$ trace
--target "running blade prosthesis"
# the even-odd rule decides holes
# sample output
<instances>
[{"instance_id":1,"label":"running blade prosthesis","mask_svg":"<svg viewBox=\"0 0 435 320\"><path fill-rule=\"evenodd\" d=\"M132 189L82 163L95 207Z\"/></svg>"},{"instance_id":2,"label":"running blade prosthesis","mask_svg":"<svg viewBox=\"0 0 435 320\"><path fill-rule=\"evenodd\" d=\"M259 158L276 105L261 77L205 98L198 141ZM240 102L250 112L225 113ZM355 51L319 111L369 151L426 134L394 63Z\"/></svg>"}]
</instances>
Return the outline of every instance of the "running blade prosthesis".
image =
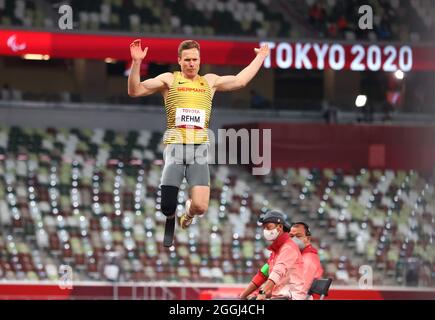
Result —
<instances>
[{"instance_id":1,"label":"running blade prosthesis","mask_svg":"<svg viewBox=\"0 0 435 320\"><path fill-rule=\"evenodd\" d=\"M171 247L173 244L174 235L175 225L175 214L173 217L167 218L166 219L164 236L163 245L166 247Z\"/></svg>"}]
</instances>

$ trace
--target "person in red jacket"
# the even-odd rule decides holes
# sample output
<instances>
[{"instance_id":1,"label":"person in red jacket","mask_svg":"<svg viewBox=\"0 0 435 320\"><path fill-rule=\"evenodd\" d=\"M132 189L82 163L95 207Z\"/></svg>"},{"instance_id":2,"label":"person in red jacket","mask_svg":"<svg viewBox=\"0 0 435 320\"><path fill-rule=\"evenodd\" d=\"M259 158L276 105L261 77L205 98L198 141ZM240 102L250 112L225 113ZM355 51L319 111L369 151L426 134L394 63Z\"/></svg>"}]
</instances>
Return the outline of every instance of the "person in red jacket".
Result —
<instances>
[{"instance_id":1,"label":"person in red jacket","mask_svg":"<svg viewBox=\"0 0 435 320\"><path fill-rule=\"evenodd\" d=\"M289 235L298 246L301 251L303 260L304 291L307 293L311 285L314 280L322 277L323 273L323 269L319 258L317 250L311 244L311 232L309 227L306 223L302 222L296 222L291 225L291 227Z\"/></svg>"},{"instance_id":2,"label":"person in red jacket","mask_svg":"<svg viewBox=\"0 0 435 320\"><path fill-rule=\"evenodd\" d=\"M290 237L289 233L290 227L284 214L275 210L266 213L260 221L263 225L263 234L265 239L272 242L268 249L272 252L267 263L253 278L246 289L240 295L240 299L247 299L251 293L260 288L256 300L263 300L267 298L276 299L284 299L301 300L306 298L307 291L304 291L303 270L303 262L300 250L294 241Z\"/></svg>"}]
</instances>

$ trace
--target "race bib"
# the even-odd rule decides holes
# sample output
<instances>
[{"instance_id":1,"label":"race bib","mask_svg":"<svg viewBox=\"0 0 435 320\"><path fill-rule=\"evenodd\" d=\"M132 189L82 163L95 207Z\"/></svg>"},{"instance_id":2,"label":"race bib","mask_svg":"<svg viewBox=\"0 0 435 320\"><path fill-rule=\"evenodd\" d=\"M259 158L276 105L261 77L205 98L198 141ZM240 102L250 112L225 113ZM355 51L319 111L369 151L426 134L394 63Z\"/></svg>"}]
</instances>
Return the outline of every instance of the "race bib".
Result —
<instances>
[{"instance_id":1,"label":"race bib","mask_svg":"<svg viewBox=\"0 0 435 320\"><path fill-rule=\"evenodd\" d=\"M176 111L175 126L181 128L192 128L203 129L205 126L205 120L206 116L205 114L205 110L190 108L177 108Z\"/></svg>"}]
</instances>

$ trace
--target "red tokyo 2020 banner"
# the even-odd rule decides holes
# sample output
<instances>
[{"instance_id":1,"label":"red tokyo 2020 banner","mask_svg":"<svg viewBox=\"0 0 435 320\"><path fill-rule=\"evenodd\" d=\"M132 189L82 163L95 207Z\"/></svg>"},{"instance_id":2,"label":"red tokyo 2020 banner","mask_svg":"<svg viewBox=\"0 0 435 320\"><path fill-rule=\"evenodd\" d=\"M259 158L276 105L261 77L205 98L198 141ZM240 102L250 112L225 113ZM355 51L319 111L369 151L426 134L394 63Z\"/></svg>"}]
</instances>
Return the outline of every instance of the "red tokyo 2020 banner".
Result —
<instances>
[{"instance_id":1,"label":"red tokyo 2020 banner","mask_svg":"<svg viewBox=\"0 0 435 320\"><path fill-rule=\"evenodd\" d=\"M367 71L378 71L393 72L399 69L405 72L414 71L435 71L435 46L412 45L352 43L304 41L281 42L267 41L260 42L227 40L198 40L201 46L202 64L245 66L251 61L255 54L253 49L264 42L269 44L271 55L264 61L264 68L317 70L329 69L340 70ZM130 60L129 45L135 38L130 36L95 34L35 32L15 30L0 30L0 55L15 56L23 56L27 54L36 54L47 55L53 58L73 58ZM142 37L142 46L149 46L147 60L160 63L175 63L177 56L177 47L183 39L179 38L164 38Z\"/></svg>"}]
</instances>

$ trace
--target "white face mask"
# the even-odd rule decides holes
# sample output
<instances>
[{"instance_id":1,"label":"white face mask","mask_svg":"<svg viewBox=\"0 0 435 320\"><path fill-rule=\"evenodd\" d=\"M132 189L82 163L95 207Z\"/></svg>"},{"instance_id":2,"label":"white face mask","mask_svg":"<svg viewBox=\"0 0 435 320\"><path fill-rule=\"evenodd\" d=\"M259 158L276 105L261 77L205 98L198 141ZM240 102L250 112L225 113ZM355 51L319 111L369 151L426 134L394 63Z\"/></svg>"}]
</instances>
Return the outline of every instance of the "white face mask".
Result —
<instances>
[{"instance_id":1,"label":"white face mask","mask_svg":"<svg viewBox=\"0 0 435 320\"><path fill-rule=\"evenodd\" d=\"M303 250L305 247L305 245L303 241L295 236L292 239L298 246L300 250Z\"/></svg>"},{"instance_id":2,"label":"white face mask","mask_svg":"<svg viewBox=\"0 0 435 320\"><path fill-rule=\"evenodd\" d=\"M280 232L276 229L278 228L275 228L271 230L264 229L263 232L264 238L269 241L273 241L278 237L279 233Z\"/></svg>"}]
</instances>

